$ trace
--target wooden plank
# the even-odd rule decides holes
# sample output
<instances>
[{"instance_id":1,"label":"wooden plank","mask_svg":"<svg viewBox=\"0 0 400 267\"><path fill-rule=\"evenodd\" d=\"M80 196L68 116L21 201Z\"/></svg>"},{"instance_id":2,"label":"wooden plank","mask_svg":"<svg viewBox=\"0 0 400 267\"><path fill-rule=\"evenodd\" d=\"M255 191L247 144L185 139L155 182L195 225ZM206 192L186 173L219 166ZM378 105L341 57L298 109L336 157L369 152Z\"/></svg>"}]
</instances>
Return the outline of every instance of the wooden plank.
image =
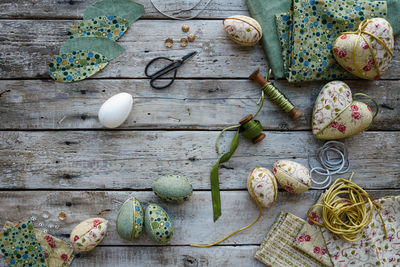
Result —
<instances>
[{"instance_id":1,"label":"wooden plank","mask_svg":"<svg viewBox=\"0 0 400 267\"><path fill-rule=\"evenodd\" d=\"M128 197L133 196L139 199L145 207L150 203L158 203L168 212L174 225L174 235L169 245L188 245L194 243L202 244L212 242L252 222L258 216L258 208L247 191L225 191L221 193L222 209L222 217L214 224L212 217L211 195L209 191L196 191L188 202L178 205L162 203L152 192L105 192L91 191L69 192L61 191L57 192L45 191L0 191L1 206L0 211L3 215L0 219L0 224L7 220L16 221L24 219L35 218L34 224L40 229L44 229L58 237L67 239L73 227L83 220L91 217L102 216L110 221L107 235L101 245L137 246L150 245L156 245L147 235L143 235L133 242L123 241L116 232L115 221L119 207ZM318 198L320 193L316 191L309 191L302 194L297 195L286 192L279 192L276 203L270 208L263 210L263 215L259 222L251 228L228 239L220 244L229 245L259 245L281 211L290 212L302 218L306 218L306 212L315 202ZM384 196L399 195L400 189L390 190L368 191L374 199ZM57 216L62 210L67 214L67 220L63 221L58 220Z\"/></svg>"},{"instance_id":2,"label":"wooden plank","mask_svg":"<svg viewBox=\"0 0 400 267\"><path fill-rule=\"evenodd\" d=\"M246 115L255 112L260 94L260 88L254 81L245 80L177 80L173 86L164 90L151 89L148 84L148 80L104 80L92 79L73 84L57 83L50 80L20 80L0 81L0 91L11 90L0 98L0 129L98 129L102 127L97 118L97 112L103 102L108 98L122 91L132 94L134 98L134 106L130 116L120 129L204 129L218 130L233 124ZM297 108L305 112L303 116L295 122L291 121L288 115L272 102L267 99L258 118L266 130L310 130L312 109L317 95L325 82L315 82L299 84L290 84L284 81L277 81L276 85L290 98ZM400 130L400 99L398 95L399 81L382 80L369 82L361 81L348 81L349 86L356 92L363 92L376 99L377 103L384 104L379 115L371 126L370 130Z\"/></svg>"},{"instance_id":3,"label":"wooden plank","mask_svg":"<svg viewBox=\"0 0 400 267\"><path fill-rule=\"evenodd\" d=\"M90 266L94 267L101 266L116 266L120 267L143 266L158 266L169 267L182 266L186 267L229 266L233 266L260 267L264 266L261 262L257 261L254 256L259 246L245 246L222 246L202 249L184 246L140 247L131 248L127 247L98 247L90 253L82 254L73 261L73 267L83 267Z\"/></svg>"},{"instance_id":4,"label":"wooden plank","mask_svg":"<svg viewBox=\"0 0 400 267\"><path fill-rule=\"evenodd\" d=\"M196 36L196 41L185 48L181 48L178 41L181 37L185 36L181 30L182 21L149 20L142 20L135 23L121 39L120 44L126 48L124 54L114 60L101 72L97 74L94 78L143 78L145 65L152 59L159 56L167 56L178 58L186 54L190 51L196 51L200 53L181 67L177 77L186 78L247 78L251 72L258 67L267 68L265 57L260 44L253 47L246 47L238 46L227 37L223 31L219 20L196 20L189 23ZM0 61L0 75L3 79L30 78L48 78L48 64L54 57L65 40L67 31L78 21L66 20L1 20L0 25L0 36L4 36L0 46L0 57L4 60ZM400 79L399 69L400 65L399 60L395 57L388 72L384 75L384 79ZM174 38L176 45L171 49L164 47L164 40L168 37ZM400 45L400 39L397 35L395 42L395 55ZM142 29L153 29L146 31Z\"/></svg>"},{"instance_id":5,"label":"wooden plank","mask_svg":"<svg viewBox=\"0 0 400 267\"><path fill-rule=\"evenodd\" d=\"M217 158L214 146L214 141L218 133L214 131L66 131L14 132L2 131L0 135L0 187L10 189L119 189L151 189L151 183L160 176L173 173L183 174L191 180L195 189L210 189L209 173ZM221 189L246 189L246 177L253 167L263 166L269 168L277 159L292 159L306 165L308 155L312 155L322 143L314 138L309 132L266 132L267 138L257 146L248 141L240 138L240 145L232 159L220 170ZM398 152L400 148L400 132L366 132L344 140L349 152L349 158L352 166L351 171L356 172L355 181L367 189L400 188L400 156ZM229 131L221 141L222 147L227 148L234 133Z\"/></svg>"},{"instance_id":6,"label":"wooden plank","mask_svg":"<svg viewBox=\"0 0 400 267\"><path fill-rule=\"evenodd\" d=\"M55 18L82 19L84 10L98 0L43 0L39 1L31 0L2 0L0 3L0 18L31 18L38 19ZM222 0L212 0L206 8L196 19L209 19L224 18L233 15L249 15L245 0L232 1ZM190 8L200 0L187 0L183 1L167 0L153 0L159 9L169 14L173 13L180 10ZM166 17L159 13L155 9L148 0L136 0L136 2L143 4L146 12L141 18L150 18L165 19ZM185 16L197 14L204 6L207 1L203 0L192 12L181 13L181 15Z\"/></svg>"}]
</instances>

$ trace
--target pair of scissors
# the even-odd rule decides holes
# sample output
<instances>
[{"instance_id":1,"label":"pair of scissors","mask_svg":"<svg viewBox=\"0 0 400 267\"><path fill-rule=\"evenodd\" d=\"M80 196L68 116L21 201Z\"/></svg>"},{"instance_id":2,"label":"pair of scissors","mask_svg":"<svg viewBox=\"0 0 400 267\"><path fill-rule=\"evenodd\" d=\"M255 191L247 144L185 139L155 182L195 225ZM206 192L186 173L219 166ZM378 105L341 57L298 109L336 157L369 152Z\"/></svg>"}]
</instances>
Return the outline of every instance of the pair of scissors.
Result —
<instances>
[{"instance_id":1,"label":"pair of scissors","mask_svg":"<svg viewBox=\"0 0 400 267\"><path fill-rule=\"evenodd\" d=\"M191 58L198 53L196 52L191 52L180 59L178 60L172 60L166 57L158 57L151 60L146 66L145 71L145 75L150 78L151 78L150 83L151 87L155 89L161 89L169 87L174 81L175 80L178 68L186 61ZM166 60L171 62L171 63L159 70L151 74L147 73L150 66L154 63L160 60ZM168 73L172 72L173 70L174 72L173 76L170 82L164 85L159 86L155 84L153 83L162 76Z\"/></svg>"}]
</instances>

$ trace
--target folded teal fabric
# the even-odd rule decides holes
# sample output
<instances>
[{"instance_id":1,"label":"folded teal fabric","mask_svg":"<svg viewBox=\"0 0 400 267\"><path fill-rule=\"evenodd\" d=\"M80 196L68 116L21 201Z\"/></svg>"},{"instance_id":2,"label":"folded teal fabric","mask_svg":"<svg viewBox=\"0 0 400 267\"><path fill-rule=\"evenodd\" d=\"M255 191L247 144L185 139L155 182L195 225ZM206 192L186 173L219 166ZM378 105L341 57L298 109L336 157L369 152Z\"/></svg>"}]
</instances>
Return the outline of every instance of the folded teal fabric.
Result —
<instances>
[{"instance_id":1,"label":"folded teal fabric","mask_svg":"<svg viewBox=\"0 0 400 267\"><path fill-rule=\"evenodd\" d=\"M284 78L284 67L281 55L281 50L277 32L275 30L275 19L274 15L278 13L289 12L291 4L291 0L246 0L251 16L259 22L263 30L262 44L268 61L269 66L272 70L275 78ZM395 35L400 32L400 0L387 0L387 8L388 10L387 19L392 26Z\"/></svg>"},{"instance_id":2,"label":"folded teal fabric","mask_svg":"<svg viewBox=\"0 0 400 267\"><path fill-rule=\"evenodd\" d=\"M287 12L290 8L290 0L246 0L251 16L257 20L260 24L262 28L263 32L262 42L265 54L268 60L269 67L271 68L274 76L274 78L284 78L284 72L283 63L280 50L281 51L277 33L275 30L275 25L274 14L281 12Z\"/></svg>"},{"instance_id":3,"label":"folded teal fabric","mask_svg":"<svg viewBox=\"0 0 400 267\"><path fill-rule=\"evenodd\" d=\"M332 51L333 45L338 35L343 32L350 31L356 31L359 23L365 19L377 17L386 18L387 8L385 1L357 1L356 3L352 0L326 0L322 1L312 0L294 0L289 13L275 14L277 32L279 37L284 65L285 75L289 82L295 82L319 80L330 80L351 77L351 75L336 62Z\"/></svg>"}]
</instances>

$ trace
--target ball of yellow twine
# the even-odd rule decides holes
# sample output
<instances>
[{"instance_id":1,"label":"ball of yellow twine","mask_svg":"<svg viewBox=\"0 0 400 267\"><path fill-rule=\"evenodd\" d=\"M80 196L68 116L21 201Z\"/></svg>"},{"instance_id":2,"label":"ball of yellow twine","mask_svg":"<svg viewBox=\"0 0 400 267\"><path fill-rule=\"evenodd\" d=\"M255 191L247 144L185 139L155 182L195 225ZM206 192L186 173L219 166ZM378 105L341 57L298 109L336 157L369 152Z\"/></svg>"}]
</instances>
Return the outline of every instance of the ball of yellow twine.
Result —
<instances>
[{"instance_id":1,"label":"ball of yellow twine","mask_svg":"<svg viewBox=\"0 0 400 267\"><path fill-rule=\"evenodd\" d=\"M326 228L333 233L350 242L357 241L363 237L365 227L369 225L373 216L373 210L375 209L380 217L384 228L385 238L387 234L384 221L379 210L383 208L380 205L372 200L368 193L356 184L351 181L354 174L353 172L348 180L341 178L337 179L325 193L321 203L315 204L308 210L307 215L308 219L315 223L315 224ZM316 207L322 207L322 213L323 223L317 222L310 217L310 211Z\"/></svg>"}]
</instances>

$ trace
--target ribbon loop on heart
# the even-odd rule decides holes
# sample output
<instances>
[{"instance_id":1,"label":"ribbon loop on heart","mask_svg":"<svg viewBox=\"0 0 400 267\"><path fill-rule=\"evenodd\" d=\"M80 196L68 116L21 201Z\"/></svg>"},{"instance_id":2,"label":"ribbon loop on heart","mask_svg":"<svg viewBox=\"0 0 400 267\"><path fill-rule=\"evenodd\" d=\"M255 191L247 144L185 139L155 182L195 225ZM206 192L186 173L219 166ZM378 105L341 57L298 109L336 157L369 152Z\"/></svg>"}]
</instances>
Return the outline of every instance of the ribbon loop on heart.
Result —
<instances>
[{"instance_id":1,"label":"ribbon loop on heart","mask_svg":"<svg viewBox=\"0 0 400 267\"><path fill-rule=\"evenodd\" d=\"M367 98L371 100L374 104L376 108L375 115L374 113L373 118L374 120L377 115L378 115L379 111L379 106L375 99L365 94L361 93L355 93L357 94L353 94L353 99L354 101L354 97L358 96L362 96Z\"/></svg>"},{"instance_id":2,"label":"ribbon loop on heart","mask_svg":"<svg viewBox=\"0 0 400 267\"><path fill-rule=\"evenodd\" d=\"M356 63L356 48L359 41L361 37L365 42L366 43L374 61L377 72L379 78L381 77L381 73L379 67L379 65L376 59L376 56L370 43L367 39L363 34L370 36L376 40L379 44L381 44L390 55L393 56L393 53L387 45L382 39L375 35L369 32L365 31L365 27L373 20L370 19L365 19L365 20L361 22L356 32L345 32L341 33L338 37L342 36L343 35L354 34L358 35L357 41L354 43L353 50L353 63L361 72L362 68Z\"/></svg>"}]
</instances>

